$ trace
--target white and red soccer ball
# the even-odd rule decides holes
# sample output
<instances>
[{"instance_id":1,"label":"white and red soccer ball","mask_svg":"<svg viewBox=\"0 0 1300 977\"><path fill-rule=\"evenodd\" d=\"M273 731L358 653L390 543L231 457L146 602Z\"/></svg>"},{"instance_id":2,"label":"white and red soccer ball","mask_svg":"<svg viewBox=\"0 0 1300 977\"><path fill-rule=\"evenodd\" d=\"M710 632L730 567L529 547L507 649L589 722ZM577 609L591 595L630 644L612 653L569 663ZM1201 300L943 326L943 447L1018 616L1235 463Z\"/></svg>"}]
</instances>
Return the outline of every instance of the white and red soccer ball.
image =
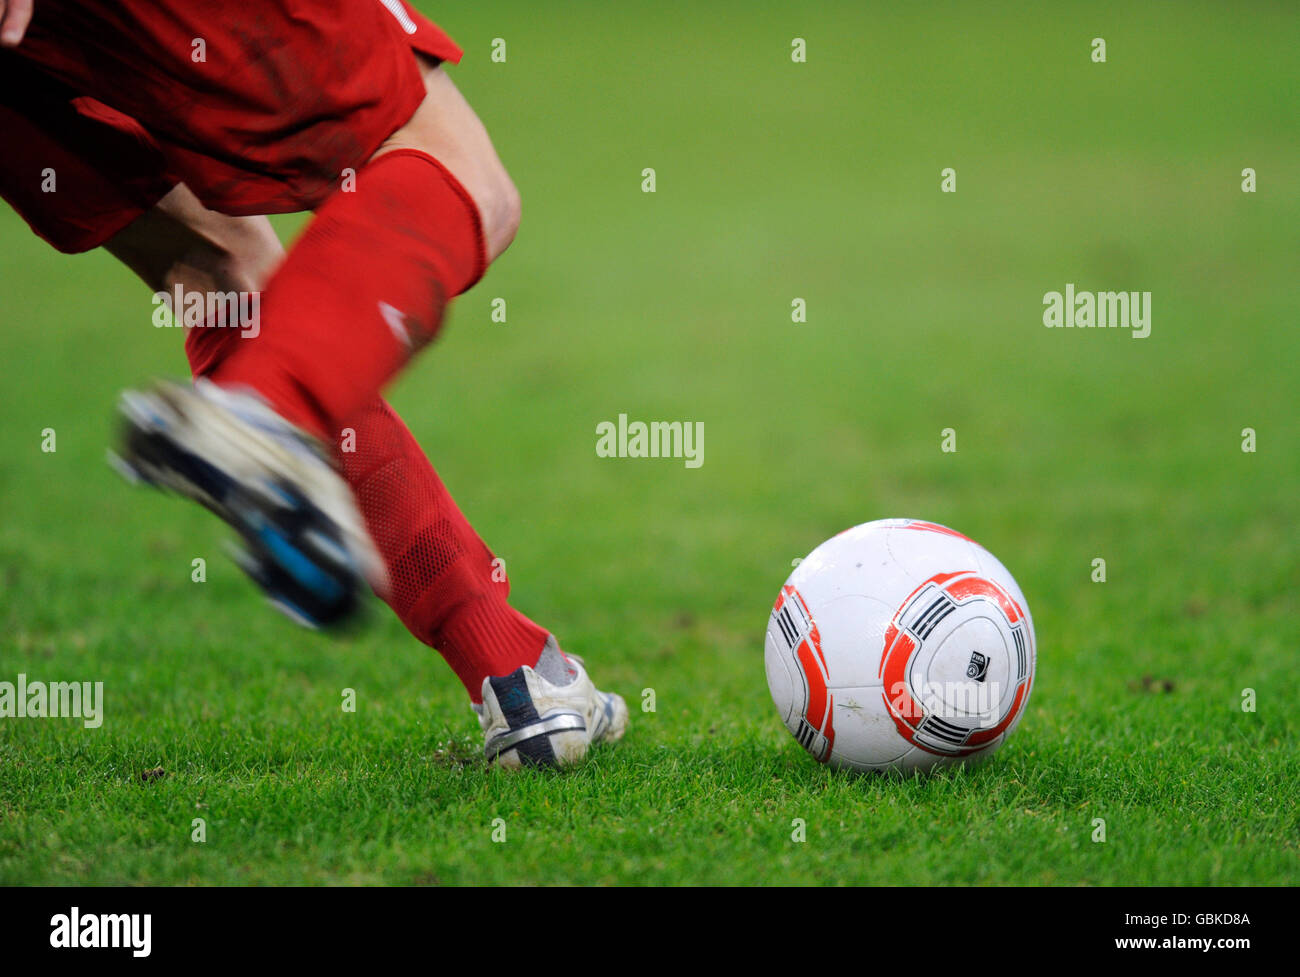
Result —
<instances>
[{"instance_id":1,"label":"white and red soccer ball","mask_svg":"<svg viewBox=\"0 0 1300 977\"><path fill-rule=\"evenodd\" d=\"M1012 733L1027 704L1035 668L1035 636L1027 602L1012 576L992 554L960 533L934 523L905 519L869 521L843 532L817 547L791 574L774 604L766 636L765 656L768 685L782 719L795 739L821 763L858 770L916 770L990 754Z\"/></svg>"}]
</instances>

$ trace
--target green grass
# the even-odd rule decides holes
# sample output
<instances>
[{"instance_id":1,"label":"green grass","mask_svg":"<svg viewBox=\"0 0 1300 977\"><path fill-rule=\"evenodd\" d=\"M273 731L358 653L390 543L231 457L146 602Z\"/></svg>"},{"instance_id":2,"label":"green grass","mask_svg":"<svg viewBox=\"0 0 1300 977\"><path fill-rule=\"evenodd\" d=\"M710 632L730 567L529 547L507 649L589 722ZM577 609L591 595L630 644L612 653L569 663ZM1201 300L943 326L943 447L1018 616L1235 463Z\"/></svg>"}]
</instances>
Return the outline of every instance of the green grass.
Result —
<instances>
[{"instance_id":1,"label":"green grass","mask_svg":"<svg viewBox=\"0 0 1300 977\"><path fill-rule=\"evenodd\" d=\"M367 629L337 640L301 632L269 610L220 553L223 528L185 504L128 489L103 464L115 391L148 375L183 372L179 334L150 326L148 294L105 254L62 258L0 212L0 679L103 680L107 718L95 731L70 720L0 720L0 882L1273 883L1300 882L1298 477L1296 227L1300 225L1300 105L1293 96L1300 19L1283 5L942 6L633 4L548 9L487 3L440 8L436 16L470 52L454 77L479 109L522 191L526 217L517 244L455 309L443 339L404 376L392 396L472 520L509 566L516 605L551 628L634 706L628 739L568 775L499 775L479 765L477 725L450 670L379 606ZM844 526L895 514L935 519L979 538L1015 572L1036 614L1040 672L1018 732L987 764L913 780L842 775L815 765L780 726L765 688L761 643L769 607L793 560ZM1151 290L1152 336L1043 329L1040 297L1070 281L1082 288ZM595 424L619 415L705 422L705 465L596 458ZM788 60L793 36L808 38L808 64ZM1107 64L1089 62L1091 37L1107 38ZM958 193L938 192L944 166L958 169ZM508 324L489 321L494 296L508 299ZM789 322L793 297L808 300L809 322ZM194 557L209 559L207 583L189 582ZM640 193L642 168L657 168L658 192ZM509 43L505 65L486 57L496 36ZM1245 166L1258 170L1259 192L1240 192ZM1257 429L1258 452L1240 451L1242 428ZM958 430L958 452L939 451L945 427ZM1090 581L1093 558L1107 559L1108 582ZM194 817L207 820L207 842L190 841ZM57 452L39 450L45 427L57 430ZM340 710L343 689L357 690L357 712ZM1244 688L1256 690L1258 711L1241 711ZM805 819L807 842L791 841L793 819ZM651 687L658 711L636 708Z\"/></svg>"}]
</instances>

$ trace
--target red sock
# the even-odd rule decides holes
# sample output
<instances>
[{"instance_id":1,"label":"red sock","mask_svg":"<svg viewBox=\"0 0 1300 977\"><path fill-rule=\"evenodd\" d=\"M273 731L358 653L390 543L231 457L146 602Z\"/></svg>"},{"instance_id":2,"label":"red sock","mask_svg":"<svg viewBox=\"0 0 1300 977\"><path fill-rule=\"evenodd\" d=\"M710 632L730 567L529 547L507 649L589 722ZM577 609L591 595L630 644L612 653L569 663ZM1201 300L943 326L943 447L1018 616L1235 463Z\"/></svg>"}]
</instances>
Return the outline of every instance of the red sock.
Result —
<instances>
[{"instance_id":1,"label":"red sock","mask_svg":"<svg viewBox=\"0 0 1300 977\"><path fill-rule=\"evenodd\" d=\"M536 665L549 633L508 604L509 585L505 571L462 514L409 430L386 402L377 399L347 423L355 430L355 452L340 452L345 479L354 492L368 529L387 566L391 592L385 599L416 638L438 649L464 684L474 702L481 701L480 689L485 676L504 675L523 665Z\"/></svg>"},{"instance_id":2,"label":"red sock","mask_svg":"<svg viewBox=\"0 0 1300 977\"><path fill-rule=\"evenodd\" d=\"M461 184L434 158L417 150L397 150L379 157L359 171L354 192L338 191L325 202L262 293L259 335L241 341L214 369L210 379L222 386L248 386L262 395L284 416L332 443L346 420L371 405L384 384L438 331L447 302L477 281L487 265L479 211Z\"/></svg>"}]
</instances>

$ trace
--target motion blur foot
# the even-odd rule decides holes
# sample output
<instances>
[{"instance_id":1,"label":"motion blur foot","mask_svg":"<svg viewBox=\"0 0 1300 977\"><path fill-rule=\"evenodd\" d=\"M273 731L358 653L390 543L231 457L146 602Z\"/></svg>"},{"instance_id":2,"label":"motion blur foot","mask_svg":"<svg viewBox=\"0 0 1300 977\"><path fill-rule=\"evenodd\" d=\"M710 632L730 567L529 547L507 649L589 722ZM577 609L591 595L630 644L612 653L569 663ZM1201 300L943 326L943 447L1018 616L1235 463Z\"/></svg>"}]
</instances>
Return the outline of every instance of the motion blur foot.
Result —
<instances>
[{"instance_id":1,"label":"motion blur foot","mask_svg":"<svg viewBox=\"0 0 1300 977\"><path fill-rule=\"evenodd\" d=\"M241 543L234 558L277 608L304 626L319 627L342 623L356 616L367 584L382 593L387 583L384 566L369 537L348 487L333 467L323 444L276 413L254 393L221 388L204 379L193 386L163 380L146 389L125 391L118 404L123 419L120 452L109 459L126 477L193 500L214 512L238 533Z\"/></svg>"}]
</instances>

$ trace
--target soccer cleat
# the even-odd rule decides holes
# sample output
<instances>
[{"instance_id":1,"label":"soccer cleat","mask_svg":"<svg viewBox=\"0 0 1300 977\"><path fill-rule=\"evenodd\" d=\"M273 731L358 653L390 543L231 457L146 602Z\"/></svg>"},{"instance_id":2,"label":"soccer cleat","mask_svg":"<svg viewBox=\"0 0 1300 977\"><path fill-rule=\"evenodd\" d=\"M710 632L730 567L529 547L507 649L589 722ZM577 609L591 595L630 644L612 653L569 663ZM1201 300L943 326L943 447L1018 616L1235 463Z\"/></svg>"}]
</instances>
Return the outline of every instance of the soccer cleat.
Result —
<instances>
[{"instance_id":1,"label":"soccer cleat","mask_svg":"<svg viewBox=\"0 0 1300 977\"><path fill-rule=\"evenodd\" d=\"M204 379L192 386L162 380L149 389L125 391L118 405L123 419L120 454L109 459L127 478L198 501L228 523L241 537L235 561L265 593L272 604L303 625L317 627L343 622L358 611L366 583L382 593L387 583L383 563L367 533L350 491L329 461L323 444L280 416L254 394L220 388Z\"/></svg>"},{"instance_id":2,"label":"soccer cleat","mask_svg":"<svg viewBox=\"0 0 1300 977\"><path fill-rule=\"evenodd\" d=\"M557 686L530 667L524 666L505 676L484 678L481 705L473 706L485 735L485 757L503 767L513 769L523 766L560 767L576 763L585 757L590 743L618 741L624 734L629 720L628 709L621 696L596 689L579 657L565 654L571 676L569 683Z\"/></svg>"}]
</instances>

